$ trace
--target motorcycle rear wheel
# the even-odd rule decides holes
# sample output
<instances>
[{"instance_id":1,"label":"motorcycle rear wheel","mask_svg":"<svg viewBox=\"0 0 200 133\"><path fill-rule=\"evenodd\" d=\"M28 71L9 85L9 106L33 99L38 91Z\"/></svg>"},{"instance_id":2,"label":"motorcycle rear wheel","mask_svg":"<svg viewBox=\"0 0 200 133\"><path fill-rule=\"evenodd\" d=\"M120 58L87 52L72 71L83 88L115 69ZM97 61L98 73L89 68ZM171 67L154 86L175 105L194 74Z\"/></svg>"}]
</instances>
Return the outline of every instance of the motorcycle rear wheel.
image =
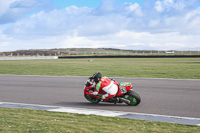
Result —
<instances>
[{"instance_id":1,"label":"motorcycle rear wheel","mask_svg":"<svg viewBox=\"0 0 200 133\"><path fill-rule=\"evenodd\" d=\"M131 106L135 106L138 105L141 101L141 97L140 99L139 93L138 95L135 91L131 90L130 91L129 90L127 94L128 96L129 97L124 97L129 100L130 100L130 104L127 104ZM126 96L126 95L125 94L125 96Z\"/></svg>"},{"instance_id":2,"label":"motorcycle rear wheel","mask_svg":"<svg viewBox=\"0 0 200 133\"><path fill-rule=\"evenodd\" d=\"M84 94L85 98L92 103L99 103L101 99L97 98L92 98L88 95Z\"/></svg>"}]
</instances>

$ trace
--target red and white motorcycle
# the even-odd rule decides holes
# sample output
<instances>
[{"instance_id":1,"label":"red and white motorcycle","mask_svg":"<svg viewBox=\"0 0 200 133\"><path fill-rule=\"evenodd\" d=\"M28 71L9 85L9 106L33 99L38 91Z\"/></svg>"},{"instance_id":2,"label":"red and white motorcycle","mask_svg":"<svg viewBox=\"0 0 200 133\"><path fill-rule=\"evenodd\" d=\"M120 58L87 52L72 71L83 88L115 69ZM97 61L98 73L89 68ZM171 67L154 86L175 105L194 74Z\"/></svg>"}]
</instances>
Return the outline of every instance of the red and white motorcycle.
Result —
<instances>
[{"instance_id":1,"label":"red and white motorcycle","mask_svg":"<svg viewBox=\"0 0 200 133\"><path fill-rule=\"evenodd\" d=\"M131 106L135 106L139 104L141 101L141 99L139 95L134 91L133 91L132 87L132 83L124 82L123 82L119 84L116 81L113 81L117 84L118 84L118 91L115 97L113 98L118 98L119 100L118 99L117 103L125 103ZM86 99L92 103L97 103L101 102L101 92L100 94L100 91L98 95L92 95L91 92L95 91L92 88L91 84L90 84L86 82L84 90L84 95ZM117 101L111 101L113 100L109 101L109 103L114 103ZM102 101L102 102L106 102L104 101Z\"/></svg>"}]
</instances>

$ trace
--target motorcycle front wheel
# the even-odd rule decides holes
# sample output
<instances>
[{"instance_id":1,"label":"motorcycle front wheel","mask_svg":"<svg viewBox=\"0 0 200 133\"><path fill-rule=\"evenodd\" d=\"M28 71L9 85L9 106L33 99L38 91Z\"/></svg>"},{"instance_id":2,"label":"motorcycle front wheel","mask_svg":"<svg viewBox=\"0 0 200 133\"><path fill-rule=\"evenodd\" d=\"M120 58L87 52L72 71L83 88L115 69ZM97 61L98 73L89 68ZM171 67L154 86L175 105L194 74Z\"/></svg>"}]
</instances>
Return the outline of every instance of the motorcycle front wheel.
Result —
<instances>
[{"instance_id":1,"label":"motorcycle front wheel","mask_svg":"<svg viewBox=\"0 0 200 133\"><path fill-rule=\"evenodd\" d=\"M92 103L99 103L101 99L97 98L92 98L88 95L84 94L84 96L86 99Z\"/></svg>"},{"instance_id":2,"label":"motorcycle front wheel","mask_svg":"<svg viewBox=\"0 0 200 133\"><path fill-rule=\"evenodd\" d=\"M141 97L140 99L139 93L138 95L135 91L131 90L127 92L127 96L126 94L124 98L128 99L129 101L130 99L130 103L128 105L132 106L136 106L137 105L141 102Z\"/></svg>"}]
</instances>

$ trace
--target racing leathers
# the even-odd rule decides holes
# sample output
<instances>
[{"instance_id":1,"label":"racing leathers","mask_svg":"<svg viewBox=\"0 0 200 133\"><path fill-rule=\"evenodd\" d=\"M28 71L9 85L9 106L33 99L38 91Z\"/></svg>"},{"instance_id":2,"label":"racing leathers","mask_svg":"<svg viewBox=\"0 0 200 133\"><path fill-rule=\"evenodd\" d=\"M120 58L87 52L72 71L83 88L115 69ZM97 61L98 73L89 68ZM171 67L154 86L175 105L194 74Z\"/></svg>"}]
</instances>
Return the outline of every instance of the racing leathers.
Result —
<instances>
[{"instance_id":1,"label":"racing leathers","mask_svg":"<svg viewBox=\"0 0 200 133\"><path fill-rule=\"evenodd\" d=\"M118 90L118 83L115 81L111 80L106 77L102 77L99 81L99 82L93 84L94 90L92 94L95 95L96 95L100 94L102 99L102 100L107 101L109 101L111 99L117 94Z\"/></svg>"}]
</instances>

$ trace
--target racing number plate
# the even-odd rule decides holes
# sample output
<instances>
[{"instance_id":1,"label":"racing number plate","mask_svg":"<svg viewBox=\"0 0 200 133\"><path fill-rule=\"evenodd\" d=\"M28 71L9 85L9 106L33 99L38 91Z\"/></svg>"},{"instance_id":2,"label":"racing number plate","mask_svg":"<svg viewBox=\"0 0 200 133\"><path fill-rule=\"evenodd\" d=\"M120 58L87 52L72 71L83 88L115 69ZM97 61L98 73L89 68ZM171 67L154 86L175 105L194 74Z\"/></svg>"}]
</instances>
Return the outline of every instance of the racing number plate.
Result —
<instances>
[{"instance_id":1,"label":"racing number plate","mask_svg":"<svg viewBox=\"0 0 200 133\"><path fill-rule=\"evenodd\" d=\"M124 88L120 88L121 92L122 93L126 93L126 91L127 93L126 88L122 87Z\"/></svg>"}]
</instances>

